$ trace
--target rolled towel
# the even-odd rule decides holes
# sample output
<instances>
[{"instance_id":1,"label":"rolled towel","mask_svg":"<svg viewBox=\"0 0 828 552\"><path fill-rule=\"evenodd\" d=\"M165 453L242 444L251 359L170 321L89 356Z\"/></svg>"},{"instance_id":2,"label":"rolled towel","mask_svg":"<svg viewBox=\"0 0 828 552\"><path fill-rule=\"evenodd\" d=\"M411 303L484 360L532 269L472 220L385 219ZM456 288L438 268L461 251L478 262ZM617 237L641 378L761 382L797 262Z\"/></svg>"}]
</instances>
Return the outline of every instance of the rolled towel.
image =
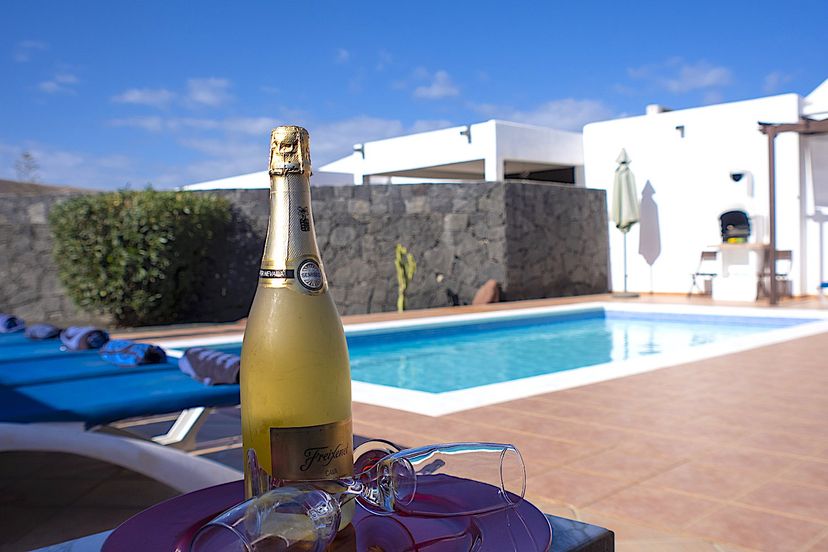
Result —
<instances>
[{"instance_id":1,"label":"rolled towel","mask_svg":"<svg viewBox=\"0 0 828 552\"><path fill-rule=\"evenodd\" d=\"M35 324L26 328L25 331L25 336L30 339L37 340L42 340L55 338L59 336L61 329L53 325L43 323L45 324Z\"/></svg>"},{"instance_id":2,"label":"rolled towel","mask_svg":"<svg viewBox=\"0 0 828 552\"><path fill-rule=\"evenodd\" d=\"M11 333L23 330L25 327L25 321L13 315L4 313L0 313L0 333Z\"/></svg>"},{"instance_id":3,"label":"rolled towel","mask_svg":"<svg viewBox=\"0 0 828 552\"><path fill-rule=\"evenodd\" d=\"M62 331L60 335L60 339L66 349L71 350L97 349L101 347L109 340L109 336L107 332L101 329L90 326L85 327L69 327Z\"/></svg>"},{"instance_id":4,"label":"rolled towel","mask_svg":"<svg viewBox=\"0 0 828 552\"><path fill-rule=\"evenodd\" d=\"M142 343L138 343L128 340L110 340L100 348L99 353L104 360L113 364L126 367L150 364L158 364L166 361L166 353L162 348L156 345Z\"/></svg>"},{"instance_id":5,"label":"rolled towel","mask_svg":"<svg viewBox=\"0 0 828 552\"><path fill-rule=\"evenodd\" d=\"M206 385L229 384L239 383L240 356L221 352L212 349L195 347L187 349L179 360L179 367L181 371L202 382Z\"/></svg>"}]
</instances>

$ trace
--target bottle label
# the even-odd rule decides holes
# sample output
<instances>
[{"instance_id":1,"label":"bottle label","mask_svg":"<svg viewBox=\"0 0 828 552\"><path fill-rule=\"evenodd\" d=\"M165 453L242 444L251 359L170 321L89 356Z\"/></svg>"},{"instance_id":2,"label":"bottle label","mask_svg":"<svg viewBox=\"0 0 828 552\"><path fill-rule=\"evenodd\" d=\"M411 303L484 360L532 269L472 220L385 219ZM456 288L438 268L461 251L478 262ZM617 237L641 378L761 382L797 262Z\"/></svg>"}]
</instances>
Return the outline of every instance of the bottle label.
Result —
<instances>
[{"instance_id":1,"label":"bottle label","mask_svg":"<svg viewBox=\"0 0 828 552\"><path fill-rule=\"evenodd\" d=\"M324 479L335 479L353 475L352 427L351 418L338 422L308 427L270 428L271 463L272 476L277 479L293 481Z\"/></svg>"},{"instance_id":2,"label":"bottle label","mask_svg":"<svg viewBox=\"0 0 828 552\"><path fill-rule=\"evenodd\" d=\"M310 291L316 291L321 290L324 282L321 269L315 261L309 259L302 262L297 269L299 283Z\"/></svg>"}]
</instances>

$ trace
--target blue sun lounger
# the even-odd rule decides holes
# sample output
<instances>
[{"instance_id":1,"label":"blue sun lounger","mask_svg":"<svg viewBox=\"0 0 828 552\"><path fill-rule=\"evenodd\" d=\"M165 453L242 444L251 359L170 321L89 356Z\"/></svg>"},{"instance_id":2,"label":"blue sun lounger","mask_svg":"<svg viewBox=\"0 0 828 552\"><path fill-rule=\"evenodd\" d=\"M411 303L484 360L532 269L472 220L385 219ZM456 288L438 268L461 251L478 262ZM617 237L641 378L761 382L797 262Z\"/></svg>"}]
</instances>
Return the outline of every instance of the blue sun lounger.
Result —
<instances>
[{"instance_id":1,"label":"blue sun lounger","mask_svg":"<svg viewBox=\"0 0 828 552\"><path fill-rule=\"evenodd\" d=\"M194 447L196 434L212 408L239 405L239 385L206 386L184 374L178 368L176 359L172 358L166 363L124 368L106 362L94 352L88 353L63 353L62 357L47 356L21 361L0 363L0 422L16 423L73 422L88 428L103 426L126 418L156 415L182 411L168 433L152 438L156 443L187 449Z\"/></svg>"},{"instance_id":2,"label":"blue sun lounger","mask_svg":"<svg viewBox=\"0 0 828 552\"><path fill-rule=\"evenodd\" d=\"M12 387L50 383L56 383L96 377L138 373L166 371L178 371L177 360L170 357L169 362L128 367L123 367L107 362L95 351L78 351L76 352L58 352L53 355L34 356L29 358L0 360L0 384Z\"/></svg>"},{"instance_id":3,"label":"blue sun lounger","mask_svg":"<svg viewBox=\"0 0 828 552\"><path fill-rule=\"evenodd\" d=\"M239 403L239 385L206 386L175 369L155 372L128 373L12 387L5 385L0 386L0 421L15 423L60 422L83 422L87 428L106 424L127 418L174 412L199 407L209 406L214 407L235 405Z\"/></svg>"},{"instance_id":4,"label":"blue sun lounger","mask_svg":"<svg viewBox=\"0 0 828 552\"><path fill-rule=\"evenodd\" d=\"M61 350L61 343L60 339L34 340L25 337L22 331L14 334L10 334L0 335L0 362L43 356L57 355L64 354Z\"/></svg>"}]
</instances>

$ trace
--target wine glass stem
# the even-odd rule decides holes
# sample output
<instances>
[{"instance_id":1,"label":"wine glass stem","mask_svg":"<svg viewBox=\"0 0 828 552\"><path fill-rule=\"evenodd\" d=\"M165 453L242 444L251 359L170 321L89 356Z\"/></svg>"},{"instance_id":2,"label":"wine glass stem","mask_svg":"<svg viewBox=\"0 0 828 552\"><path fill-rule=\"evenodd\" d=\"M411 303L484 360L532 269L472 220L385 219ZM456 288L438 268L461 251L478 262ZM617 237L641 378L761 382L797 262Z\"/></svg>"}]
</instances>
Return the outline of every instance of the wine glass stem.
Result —
<instances>
[{"instance_id":1,"label":"wine glass stem","mask_svg":"<svg viewBox=\"0 0 828 552\"><path fill-rule=\"evenodd\" d=\"M363 483L354 479L343 479L339 481L345 488L339 493L337 498L341 506L349 502L355 498L363 494L366 489Z\"/></svg>"}]
</instances>

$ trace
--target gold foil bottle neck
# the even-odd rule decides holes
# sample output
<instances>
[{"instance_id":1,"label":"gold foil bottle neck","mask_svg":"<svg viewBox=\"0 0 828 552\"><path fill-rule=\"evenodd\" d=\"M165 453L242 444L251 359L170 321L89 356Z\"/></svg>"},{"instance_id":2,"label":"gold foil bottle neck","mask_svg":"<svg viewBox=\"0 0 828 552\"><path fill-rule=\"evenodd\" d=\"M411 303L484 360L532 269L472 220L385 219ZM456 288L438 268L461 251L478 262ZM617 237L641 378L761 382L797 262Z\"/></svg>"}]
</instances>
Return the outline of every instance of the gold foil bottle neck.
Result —
<instances>
[{"instance_id":1,"label":"gold foil bottle neck","mask_svg":"<svg viewBox=\"0 0 828 552\"><path fill-rule=\"evenodd\" d=\"M270 176L283 176L289 173L303 173L311 176L311 161L309 147L309 134L307 130L298 126L287 125L278 127L272 130L271 135L269 172Z\"/></svg>"}]
</instances>

